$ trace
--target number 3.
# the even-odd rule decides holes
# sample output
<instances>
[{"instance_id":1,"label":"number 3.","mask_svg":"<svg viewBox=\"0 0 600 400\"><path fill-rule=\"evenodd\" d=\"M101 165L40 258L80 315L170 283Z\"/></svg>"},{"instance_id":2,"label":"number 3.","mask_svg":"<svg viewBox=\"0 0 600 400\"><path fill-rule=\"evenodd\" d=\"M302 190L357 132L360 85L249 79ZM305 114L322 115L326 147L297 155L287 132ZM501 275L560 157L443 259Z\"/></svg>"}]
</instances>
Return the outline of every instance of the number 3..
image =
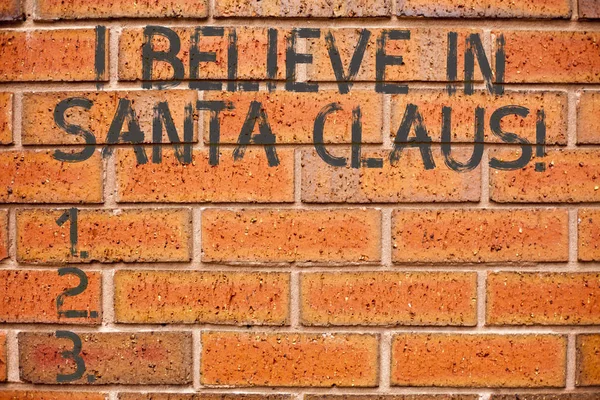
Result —
<instances>
[{"instance_id":1,"label":"number 3.","mask_svg":"<svg viewBox=\"0 0 600 400\"><path fill-rule=\"evenodd\" d=\"M61 353L62 357L66 359L71 359L75 361L77 368L75 372L71 374L57 374L57 383L64 383L74 381L80 379L84 374L86 369L84 360L81 356L82 344L80 337L75 333L68 331L56 331L56 338L61 339L70 339L73 343L73 350L66 350Z\"/></svg>"}]
</instances>

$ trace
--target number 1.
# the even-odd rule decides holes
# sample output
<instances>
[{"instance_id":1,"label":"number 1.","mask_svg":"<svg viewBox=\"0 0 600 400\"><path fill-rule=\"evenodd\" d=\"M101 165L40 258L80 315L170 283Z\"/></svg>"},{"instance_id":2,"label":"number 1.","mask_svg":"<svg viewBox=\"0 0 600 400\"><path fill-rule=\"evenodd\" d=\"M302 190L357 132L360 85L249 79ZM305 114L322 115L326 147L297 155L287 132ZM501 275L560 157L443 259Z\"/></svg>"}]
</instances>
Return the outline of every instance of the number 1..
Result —
<instances>
[{"instance_id":1,"label":"number 1.","mask_svg":"<svg viewBox=\"0 0 600 400\"><path fill-rule=\"evenodd\" d=\"M71 247L70 251L72 256L78 256L78 249L77 251L78 239L78 208L71 208L65 211L56 221L59 226L64 226L65 222L70 221L70 239ZM79 255L82 258L87 258L89 253L85 251L81 251Z\"/></svg>"}]
</instances>

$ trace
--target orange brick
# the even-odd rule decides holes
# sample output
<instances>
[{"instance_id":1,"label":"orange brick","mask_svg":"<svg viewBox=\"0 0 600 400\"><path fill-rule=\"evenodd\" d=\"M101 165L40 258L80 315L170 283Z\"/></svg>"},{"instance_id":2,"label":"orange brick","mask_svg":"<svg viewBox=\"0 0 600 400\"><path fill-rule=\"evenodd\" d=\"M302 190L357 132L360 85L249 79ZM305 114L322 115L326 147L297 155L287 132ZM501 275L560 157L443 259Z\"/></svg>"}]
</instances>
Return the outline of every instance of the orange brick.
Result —
<instances>
[{"instance_id":1,"label":"orange brick","mask_svg":"<svg viewBox=\"0 0 600 400\"><path fill-rule=\"evenodd\" d=\"M289 275L281 273L187 272L153 271L117 271L115 278L115 316L117 321L123 323L204 323L246 325L283 325L288 323L289 307Z\"/></svg>"},{"instance_id":2,"label":"orange brick","mask_svg":"<svg viewBox=\"0 0 600 400\"><path fill-rule=\"evenodd\" d=\"M592 209L580 209L578 212L578 257L579 261L600 261L600 210Z\"/></svg>"},{"instance_id":3,"label":"orange brick","mask_svg":"<svg viewBox=\"0 0 600 400\"><path fill-rule=\"evenodd\" d=\"M318 395L308 394L304 396L304 400L479 400L478 395L455 395L439 394L417 395L391 395L385 394L369 395L371 394L363 395Z\"/></svg>"},{"instance_id":4,"label":"orange brick","mask_svg":"<svg viewBox=\"0 0 600 400\"><path fill-rule=\"evenodd\" d=\"M77 392L70 391L70 392L45 391L31 390L10 390L4 391L0 389L0 400L62 400L67 398L70 400L107 400L107 395L103 393Z\"/></svg>"},{"instance_id":5,"label":"orange brick","mask_svg":"<svg viewBox=\"0 0 600 400\"><path fill-rule=\"evenodd\" d=\"M8 240L8 210L0 210L0 261L8 257L8 249L9 245Z\"/></svg>"},{"instance_id":6,"label":"orange brick","mask_svg":"<svg viewBox=\"0 0 600 400\"><path fill-rule=\"evenodd\" d=\"M207 393L188 394L172 393L121 393L119 396L119 400L290 400L292 396L286 395L271 395L249 394Z\"/></svg>"},{"instance_id":7,"label":"orange brick","mask_svg":"<svg viewBox=\"0 0 600 400\"><path fill-rule=\"evenodd\" d=\"M17 213L17 258L20 262L33 263L76 263L97 261L102 262L181 262L190 260L191 246L191 214L189 210L157 209L131 210L78 210L78 251L87 251L87 258L71 254L70 233L70 222L58 227L56 221L66 210L39 210L22 210Z\"/></svg>"},{"instance_id":8,"label":"orange brick","mask_svg":"<svg viewBox=\"0 0 600 400\"><path fill-rule=\"evenodd\" d=\"M475 139L475 113L477 106L485 109L484 130L484 142L489 143L504 143L501 139L494 135L490 128L490 119L495 110L505 106L514 105L525 107L529 110L529 114L525 119L515 115L503 118L501 126L504 131L513 133L527 140L532 143L536 143L536 129L537 111L544 110L546 118L546 144L567 145L567 93L560 91L507 91L501 96L492 95L485 91L477 91L472 95L467 95L460 90L450 97L445 90L409 90L407 95L392 96L392 105L390 135L394 139L401 124L406 109L409 104L413 104L417 106L430 136L434 142L441 142L442 111L443 107L451 107L452 129L451 143L465 142L472 144Z\"/></svg>"},{"instance_id":9,"label":"orange brick","mask_svg":"<svg viewBox=\"0 0 600 400\"><path fill-rule=\"evenodd\" d=\"M375 262L380 261L381 231L381 213L377 210L342 210L279 210L257 209L223 210L209 209L202 213L202 238L203 262L270 262L274 263L299 262Z\"/></svg>"},{"instance_id":10,"label":"orange brick","mask_svg":"<svg viewBox=\"0 0 600 400\"><path fill-rule=\"evenodd\" d=\"M80 279L74 274L59 275L57 271L23 270L5 270L0 272L0 297L7 308L0 310L0 323L55 323L78 324L101 324L101 272L84 271L87 278L87 287L82 293L75 296L61 296L64 292L81 284ZM63 314L59 315L57 308L57 299L60 295L63 299L63 304L60 311L79 310L88 312L88 317L68 318ZM96 315L89 316L91 311L95 311Z\"/></svg>"},{"instance_id":11,"label":"orange brick","mask_svg":"<svg viewBox=\"0 0 600 400\"><path fill-rule=\"evenodd\" d=\"M392 230L393 249L392 256L394 262L411 263L436 263L459 262L477 263L488 262L549 262L568 261L568 214L566 210L544 210L528 209L506 210L457 210L446 209L442 210L398 210L393 213Z\"/></svg>"},{"instance_id":12,"label":"orange brick","mask_svg":"<svg viewBox=\"0 0 600 400\"><path fill-rule=\"evenodd\" d=\"M112 0L108 2L101 2L91 3L85 0L37 0L37 19L45 20L68 19L113 18L127 17L132 18L203 18L207 16L208 8L207 0L161 0L157 1L145 0L134 2L123 0Z\"/></svg>"},{"instance_id":13,"label":"orange brick","mask_svg":"<svg viewBox=\"0 0 600 400\"><path fill-rule=\"evenodd\" d=\"M209 166L209 151L199 150L194 151L192 163L185 165L178 161L173 150L164 150L161 164L148 163L143 165L137 164L135 153L130 149L116 151L118 202L150 202L173 203L208 202L256 202L265 203L274 202L281 203L294 201L294 150L276 149L280 165L276 167L269 166L265 151L261 148L249 148L241 161L234 161L232 150L220 150L219 166Z\"/></svg>"},{"instance_id":14,"label":"orange brick","mask_svg":"<svg viewBox=\"0 0 600 400\"><path fill-rule=\"evenodd\" d=\"M547 150L545 158L535 158L523 169L510 171L490 170L490 197L493 201L501 203L519 203L523 202L550 203L565 203L596 202L600 200L600 177L598 173L600 166L600 152L596 150ZM490 158L495 157L502 160L517 160L520 156L520 150L501 150L490 152ZM535 171L535 164L540 161L545 163L547 171L541 172Z\"/></svg>"},{"instance_id":15,"label":"orange brick","mask_svg":"<svg viewBox=\"0 0 600 400\"><path fill-rule=\"evenodd\" d=\"M522 394L502 395L492 394L489 400L596 400L598 395L595 393L576 393L568 392L570 393L556 394Z\"/></svg>"},{"instance_id":16,"label":"orange brick","mask_svg":"<svg viewBox=\"0 0 600 400\"><path fill-rule=\"evenodd\" d=\"M0 145L7 144L11 144L13 141L13 136L12 132L13 128L12 118L13 112L13 93L0 93Z\"/></svg>"},{"instance_id":17,"label":"orange brick","mask_svg":"<svg viewBox=\"0 0 600 400\"><path fill-rule=\"evenodd\" d=\"M0 5L0 21L11 21L20 20L24 19L22 8L22 0L4 0Z\"/></svg>"},{"instance_id":18,"label":"orange brick","mask_svg":"<svg viewBox=\"0 0 600 400\"><path fill-rule=\"evenodd\" d=\"M0 152L0 168L3 172L0 176L0 203L101 203L103 199L103 171L102 160L99 152L84 162L73 163L58 161L53 156L55 151L45 150L17 151Z\"/></svg>"},{"instance_id":19,"label":"orange brick","mask_svg":"<svg viewBox=\"0 0 600 400\"><path fill-rule=\"evenodd\" d=\"M577 144L600 144L600 91L583 91L578 92L577 113Z\"/></svg>"},{"instance_id":20,"label":"orange brick","mask_svg":"<svg viewBox=\"0 0 600 400\"><path fill-rule=\"evenodd\" d=\"M415 17L420 16L428 17L467 18L570 18L571 14L570 2L566 0L547 0L542 4L534 0L519 0L508 2L501 0L419 0L397 0L398 15Z\"/></svg>"},{"instance_id":21,"label":"orange brick","mask_svg":"<svg viewBox=\"0 0 600 400\"><path fill-rule=\"evenodd\" d=\"M600 83L600 32L580 31L493 31L492 36L492 43L496 42L495 37L500 34L505 36L506 66L505 82L510 83L540 83L544 82L569 83Z\"/></svg>"},{"instance_id":22,"label":"orange brick","mask_svg":"<svg viewBox=\"0 0 600 400\"><path fill-rule=\"evenodd\" d=\"M591 325L600 323L600 309L596 300L600 291L600 275L595 273L521 273L503 272L489 275L487 281L487 325Z\"/></svg>"},{"instance_id":23,"label":"orange brick","mask_svg":"<svg viewBox=\"0 0 600 400\"><path fill-rule=\"evenodd\" d=\"M319 18L342 17L381 17L391 15L391 0L361 0L357 1L349 0L294 0L290 1L276 0L217 0L215 4L215 17L222 17L308 17Z\"/></svg>"},{"instance_id":24,"label":"orange brick","mask_svg":"<svg viewBox=\"0 0 600 400\"><path fill-rule=\"evenodd\" d=\"M596 19L600 18L600 3L596 0L579 0L579 17L583 19Z\"/></svg>"},{"instance_id":25,"label":"orange brick","mask_svg":"<svg viewBox=\"0 0 600 400\"><path fill-rule=\"evenodd\" d=\"M446 166L439 147L432 148L436 169L425 170L419 149L404 149L400 159L394 167L389 161L389 151L363 152L363 158L371 157L383 159L383 168L352 168L349 160L347 168L332 167L320 158L315 151L305 151L302 155L302 201L309 203L326 203L331 202L348 203L451 202L476 202L480 200L481 184L481 171L479 167L469 172L457 173ZM470 149L456 149L451 154L459 160L468 160L472 153ZM336 156L350 158L350 150L331 150Z\"/></svg>"},{"instance_id":26,"label":"orange brick","mask_svg":"<svg viewBox=\"0 0 600 400\"><path fill-rule=\"evenodd\" d=\"M477 276L473 273L437 273L419 272L411 273L364 272L360 273L320 273L304 274L301 280L302 320L305 325L431 325L437 326L458 325L475 326L476 322Z\"/></svg>"},{"instance_id":27,"label":"orange brick","mask_svg":"<svg viewBox=\"0 0 600 400\"><path fill-rule=\"evenodd\" d=\"M371 335L347 334L311 334L210 332L202 334L201 377L202 384L212 386L226 385L244 387L250 386L319 387L376 387L378 380L378 337Z\"/></svg>"},{"instance_id":28,"label":"orange brick","mask_svg":"<svg viewBox=\"0 0 600 400\"><path fill-rule=\"evenodd\" d=\"M447 41L448 31L458 32L458 61L457 78L462 79L463 75L465 39L469 33L480 33L483 41L483 32L479 30L464 29L418 28L410 28L410 40L388 40L386 47L386 55L403 56L403 65L386 67L386 81L446 81L447 59ZM317 39L306 39L309 53L313 54L313 63L307 66L308 77L312 80L321 81L336 81L336 79L325 40L327 33L331 32L336 39L336 43L343 65L347 69L356 48L362 29L354 28L341 28L337 29L321 29L321 37ZM358 73L355 80L372 82L376 80L376 59L377 41L383 30L379 29L369 29L371 35ZM480 80L481 74L476 66L475 79Z\"/></svg>"},{"instance_id":29,"label":"orange brick","mask_svg":"<svg viewBox=\"0 0 600 400\"><path fill-rule=\"evenodd\" d=\"M192 337L190 333L179 332L135 333L79 333L78 335L82 343L81 357L85 363L86 370L83 378L69 383L76 384L148 384L163 385L167 384L180 385L192 383ZM66 361L61 352L73 350L73 341L67 338L56 338L54 333L21 332L18 337L19 343L19 355L21 379L26 382L37 384L57 384L57 374L70 374L76 371L75 361ZM91 383L88 377L91 375L95 377Z\"/></svg>"},{"instance_id":30,"label":"orange brick","mask_svg":"<svg viewBox=\"0 0 600 400\"><path fill-rule=\"evenodd\" d=\"M235 27L238 43L238 80L257 79L261 80L267 78L267 64L268 28L250 27ZM119 42L119 79L126 81L139 80L143 79L142 68L142 48L145 41L144 36L144 30L139 28L123 29ZM234 28L225 28L224 37L206 36L201 36L199 50L205 52L216 52L216 62L199 62L199 79L211 79L222 80L227 79L228 57L228 43L230 34ZM190 41L195 32L196 27L169 27L179 36L181 47L178 57L183 63L185 70L185 79L190 79ZM278 70L277 79L285 79L285 68L286 38L289 31L278 30ZM173 70L170 64L163 62L154 62L152 80L173 80ZM154 37L152 43L155 51L166 51L169 47L168 40L162 37Z\"/></svg>"},{"instance_id":31,"label":"orange brick","mask_svg":"<svg viewBox=\"0 0 600 400\"><path fill-rule=\"evenodd\" d=\"M577 357L576 380L576 386L598 386L600 383L600 358L597 356L600 352L600 335L586 334L586 335L577 335Z\"/></svg>"},{"instance_id":32,"label":"orange brick","mask_svg":"<svg viewBox=\"0 0 600 400\"><path fill-rule=\"evenodd\" d=\"M207 92L204 96L204 100L219 100L230 101L236 108L230 111L225 110L220 113L221 143L237 143L239 135L246 118L251 102L256 101L261 103L269 121L270 125L278 143L290 143L313 144L314 123L320 111L330 103L339 103L343 110L330 114L324 126L324 143L351 143L352 110L360 105L362 116L362 143L382 143L383 107L383 96L373 91L355 90L348 94L341 94L337 91L327 90L316 93L299 93L283 91L271 92ZM204 117L204 137L205 143L209 143L209 118Z\"/></svg>"},{"instance_id":33,"label":"orange brick","mask_svg":"<svg viewBox=\"0 0 600 400\"><path fill-rule=\"evenodd\" d=\"M402 334L395 337L392 344L392 357L391 384L397 386L437 386L462 387L565 387L566 353L567 342L565 336L551 335L492 335L458 334Z\"/></svg>"},{"instance_id":34,"label":"orange brick","mask_svg":"<svg viewBox=\"0 0 600 400\"><path fill-rule=\"evenodd\" d=\"M164 91L117 91L83 92L77 91L25 93L23 99L22 141L24 145L86 144L82 136L69 134L55 123L54 116L55 109L61 101L71 98L81 98L90 100L93 104L89 111L82 107L71 107L65 114L66 121L70 124L78 125L83 129L93 133L98 144L105 144L109 129L114 119L120 100L127 100L131 102L131 107L144 137L143 143L154 143L153 136L153 119L155 115L155 108L158 103L166 102L168 107L180 140L184 141L184 130L185 108L187 104L196 109L197 92L180 90ZM170 143L163 126L162 142ZM194 127L194 141L197 141L197 132ZM122 131L127 132L127 124L123 124Z\"/></svg>"},{"instance_id":35,"label":"orange brick","mask_svg":"<svg viewBox=\"0 0 600 400\"><path fill-rule=\"evenodd\" d=\"M0 34L0 82L21 81L93 81L100 80L104 81L108 79L108 68L104 72L96 70L97 35L95 29L53 29L50 30L16 31L4 30ZM107 67L108 52L105 45L104 58ZM107 36L103 42L108 43Z\"/></svg>"},{"instance_id":36,"label":"orange brick","mask_svg":"<svg viewBox=\"0 0 600 400\"><path fill-rule=\"evenodd\" d=\"M0 332L0 382L5 382L7 379L7 364L8 360L7 343L7 339L5 333Z\"/></svg>"}]
</instances>

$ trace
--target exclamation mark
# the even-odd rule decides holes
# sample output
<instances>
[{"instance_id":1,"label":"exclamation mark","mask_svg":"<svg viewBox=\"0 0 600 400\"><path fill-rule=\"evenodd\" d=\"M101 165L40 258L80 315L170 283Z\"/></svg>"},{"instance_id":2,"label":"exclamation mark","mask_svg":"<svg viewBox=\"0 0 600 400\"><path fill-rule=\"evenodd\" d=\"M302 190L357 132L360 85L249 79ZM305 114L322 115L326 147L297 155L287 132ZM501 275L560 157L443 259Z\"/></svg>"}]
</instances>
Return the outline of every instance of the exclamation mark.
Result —
<instances>
[{"instance_id":1,"label":"exclamation mark","mask_svg":"<svg viewBox=\"0 0 600 400\"><path fill-rule=\"evenodd\" d=\"M546 129L545 114L544 110L537 110L536 129L536 158L541 158L545 157L546 133ZM546 162L536 162L535 167L535 172L544 172L546 169Z\"/></svg>"}]
</instances>

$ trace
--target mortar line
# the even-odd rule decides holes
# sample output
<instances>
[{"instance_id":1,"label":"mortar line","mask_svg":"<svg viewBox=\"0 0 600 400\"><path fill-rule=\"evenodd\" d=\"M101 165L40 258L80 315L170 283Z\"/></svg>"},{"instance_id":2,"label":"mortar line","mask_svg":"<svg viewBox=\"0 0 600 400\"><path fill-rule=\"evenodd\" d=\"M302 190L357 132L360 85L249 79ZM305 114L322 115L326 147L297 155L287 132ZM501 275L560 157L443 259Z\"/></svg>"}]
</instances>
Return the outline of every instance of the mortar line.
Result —
<instances>
[{"instance_id":1,"label":"mortar line","mask_svg":"<svg viewBox=\"0 0 600 400\"><path fill-rule=\"evenodd\" d=\"M566 365L566 390L574 390L576 387L576 339L576 335L570 333L567 337L567 347L566 358L567 356Z\"/></svg>"},{"instance_id":2,"label":"mortar line","mask_svg":"<svg viewBox=\"0 0 600 400\"><path fill-rule=\"evenodd\" d=\"M15 383L20 382L19 361L18 336L19 332L18 330L11 330L6 332L7 350L7 383Z\"/></svg>"}]
</instances>

